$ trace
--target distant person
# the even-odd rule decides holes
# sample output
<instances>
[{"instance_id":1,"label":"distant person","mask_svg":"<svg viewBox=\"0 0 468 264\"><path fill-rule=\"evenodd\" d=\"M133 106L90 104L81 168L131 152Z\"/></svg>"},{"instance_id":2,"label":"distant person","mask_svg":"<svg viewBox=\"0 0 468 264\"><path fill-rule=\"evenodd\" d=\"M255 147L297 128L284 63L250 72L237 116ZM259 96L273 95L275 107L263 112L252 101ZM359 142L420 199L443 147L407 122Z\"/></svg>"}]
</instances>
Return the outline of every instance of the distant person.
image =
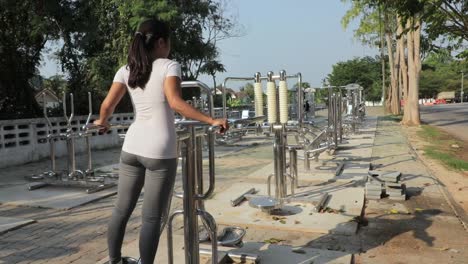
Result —
<instances>
[{"instance_id":1,"label":"distant person","mask_svg":"<svg viewBox=\"0 0 468 264\"><path fill-rule=\"evenodd\" d=\"M185 117L221 127L220 132L224 132L229 128L226 119L213 119L200 112L184 101L181 97L181 67L179 63L168 59L170 48L170 31L167 24L154 18L143 22L139 27L132 40L129 51L127 64L118 70L108 93L101 106L99 118L93 123L102 127L101 131L106 131L109 127L108 119L123 96L128 91L133 102L135 113L135 120L127 132L120 157L118 192L114 210L108 228L108 245L110 264L124 264L129 262L121 256L121 249L127 222L135 207L144 184L145 190L142 209L142 225L139 238L140 264L153 264L158 246L161 229L168 209L177 169L176 131L175 126L174 110Z\"/></svg>"},{"instance_id":2,"label":"distant person","mask_svg":"<svg viewBox=\"0 0 468 264\"><path fill-rule=\"evenodd\" d=\"M309 100L306 100L304 105L305 117L307 120L308 118L308 117L310 110L310 105L308 101Z\"/></svg>"}]
</instances>

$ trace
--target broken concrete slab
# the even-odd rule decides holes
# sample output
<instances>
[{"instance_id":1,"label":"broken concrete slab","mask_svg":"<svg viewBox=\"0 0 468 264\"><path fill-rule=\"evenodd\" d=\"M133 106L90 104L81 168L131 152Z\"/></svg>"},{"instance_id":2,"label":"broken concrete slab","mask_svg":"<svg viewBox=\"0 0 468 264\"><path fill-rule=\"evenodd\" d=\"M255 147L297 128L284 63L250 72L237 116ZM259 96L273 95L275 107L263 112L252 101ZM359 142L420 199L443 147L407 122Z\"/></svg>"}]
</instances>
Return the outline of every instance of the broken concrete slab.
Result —
<instances>
[{"instance_id":1,"label":"broken concrete slab","mask_svg":"<svg viewBox=\"0 0 468 264\"><path fill-rule=\"evenodd\" d=\"M18 218L6 217L0 217L0 234L2 234L9 231L17 229L22 227L36 222L35 220L31 219Z\"/></svg>"},{"instance_id":2,"label":"broken concrete slab","mask_svg":"<svg viewBox=\"0 0 468 264\"><path fill-rule=\"evenodd\" d=\"M117 194L117 188L115 187L90 194L87 194L83 188L74 188L50 186L45 187L31 191L28 190L29 183L5 188L2 188L0 192L0 203L8 205L37 207L42 208L50 208L63 210L67 210L101 199Z\"/></svg>"},{"instance_id":3,"label":"broken concrete slab","mask_svg":"<svg viewBox=\"0 0 468 264\"><path fill-rule=\"evenodd\" d=\"M368 174L374 178L375 179L380 181L397 183L400 181L401 177L401 172L395 171L385 171L369 170Z\"/></svg>"},{"instance_id":4,"label":"broken concrete slab","mask_svg":"<svg viewBox=\"0 0 468 264\"><path fill-rule=\"evenodd\" d=\"M366 197L375 196L380 196L384 193L380 192L366 192Z\"/></svg>"}]
</instances>

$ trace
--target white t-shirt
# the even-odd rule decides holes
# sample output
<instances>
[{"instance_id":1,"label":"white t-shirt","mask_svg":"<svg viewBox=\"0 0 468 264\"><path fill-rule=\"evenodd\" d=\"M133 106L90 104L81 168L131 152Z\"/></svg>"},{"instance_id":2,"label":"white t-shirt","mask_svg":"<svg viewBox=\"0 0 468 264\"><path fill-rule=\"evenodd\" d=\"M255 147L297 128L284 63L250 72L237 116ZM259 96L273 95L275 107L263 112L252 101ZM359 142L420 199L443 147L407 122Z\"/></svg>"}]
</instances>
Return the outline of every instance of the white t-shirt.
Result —
<instances>
[{"instance_id":1,"label":"white t-shirt","mask_svg":"<svg viewBox=\"0 0 468 264\"><path fill-rule=\"evenodd\" d=\"M176 134L174 122L174 113L167 101L163 89L165 78L171 76L181 76L181 71L180 64L174 61L167 59L158 59L153 62L151 75L144 89L138 87L134 89L128 86L129 70L126 66L121 67L116 74L113 81L125 84L131 97L135 113L135 120L127 132L122 150L129 153L149 158L158 159L169 159L177 157L176 144Z\"/></svg>"}]
</instances>

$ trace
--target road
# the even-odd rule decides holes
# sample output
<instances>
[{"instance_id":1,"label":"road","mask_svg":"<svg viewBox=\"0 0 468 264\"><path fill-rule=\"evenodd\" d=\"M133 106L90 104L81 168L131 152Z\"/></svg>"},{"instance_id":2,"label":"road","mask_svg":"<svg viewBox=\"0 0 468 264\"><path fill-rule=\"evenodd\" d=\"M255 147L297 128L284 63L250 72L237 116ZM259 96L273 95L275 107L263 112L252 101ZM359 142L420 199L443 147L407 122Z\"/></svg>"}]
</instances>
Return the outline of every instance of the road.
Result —
<instances>
[{"instance_id":1,"label":"road","mask_svg":"<svg viewBox=\"0 0 468 264\"><path fill-rule=\"evenodd\" d=\"M423 106L420 108L421 116L422 121L428 124L437 126L441 128L447 132L464 141L468 142L468 103L459 103L455 104L450 104L427 106Z\"/></svg>"}]
</instances>

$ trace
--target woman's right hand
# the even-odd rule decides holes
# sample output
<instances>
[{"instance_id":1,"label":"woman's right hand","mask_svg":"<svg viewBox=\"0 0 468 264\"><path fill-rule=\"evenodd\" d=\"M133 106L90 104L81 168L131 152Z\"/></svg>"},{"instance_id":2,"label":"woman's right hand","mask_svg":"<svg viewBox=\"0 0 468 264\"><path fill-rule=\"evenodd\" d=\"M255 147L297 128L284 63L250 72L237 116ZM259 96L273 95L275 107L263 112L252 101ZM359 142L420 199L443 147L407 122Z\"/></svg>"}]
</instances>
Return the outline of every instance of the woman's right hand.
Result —
<instances>
[{"instance_id":1,"label":"woman's right hand","mask_svg":"<svg viewBox=\"0 0 468 264\"><path fill-rule=\"evenodd\" d=\"M103 120L98 119L94 121L93 124L101 128L99 130L100 133L104 133L108 131L110 127L110 125L107 121L103 121Z\"/></svg>"},{"instance_id":2,"label":"woman's right hand","mask_svg":"<svg viewBox=\"0 0 468 264\"><path fill-rule=\"evenodd\" d=\"M227 119L214 119L211 123L212 126L219 126L220 128L219 133L223 134L224 133L229 129L229 125L227 121Z\"/></svg>"}]
</instances>

